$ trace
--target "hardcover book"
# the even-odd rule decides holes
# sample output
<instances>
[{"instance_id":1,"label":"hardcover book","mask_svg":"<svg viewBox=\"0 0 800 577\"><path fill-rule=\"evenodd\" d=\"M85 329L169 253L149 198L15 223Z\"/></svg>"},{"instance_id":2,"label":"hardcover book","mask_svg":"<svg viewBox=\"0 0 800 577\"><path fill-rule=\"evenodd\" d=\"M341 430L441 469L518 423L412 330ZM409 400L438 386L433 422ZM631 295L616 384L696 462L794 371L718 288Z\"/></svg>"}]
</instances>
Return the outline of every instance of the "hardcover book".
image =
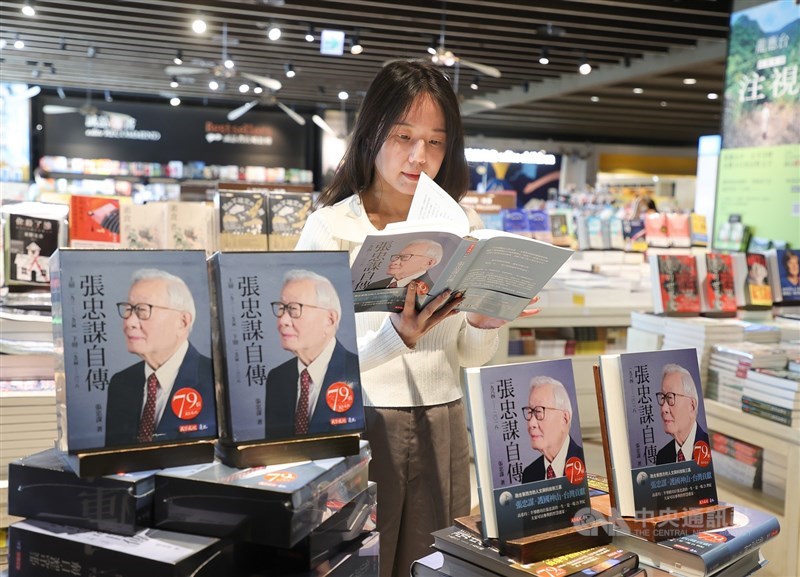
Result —
<instances>
[{"instance_id":1,"label":"hardcover book","mask_svg":"<svg viewBox=\"0 0 800 577\"><path fill-rule=\"evenodd\" d=\"M150 577L216 577L229 573L230 568L223 564L223 559L218 554L223 544L219 539L152 529L143 529L132 537L94 531L36 520L25 520L10 525L8 532L8 548L14 552L8 566L9 577L54 577L108 575L146 575Z\"/></svg>"},{"instance_id":2,"label":"hardcover book","mask_svg":"<svg viewBox=\"0 0 800 577\"><path fill-rule=\"evenodd\" d=\"M467 217L455 201L432 180L422 173L407 221L368 236L351 266L355 311L395 311L403 309L408 283L415 282L419 308L424 306L445 290L465 296L459 310L472 311L507 320L515 319L571 255L571 250L517 235L488 229L470 231Z\"/></svg>"},{"instance_id":3,"label":"hardcover book","mask_svg":"<svg viewBox=\"0 0 800 577\"><path fill-rule=\"evenodd\" d=\"M773 303L772 293L768 278L768 271L766 257L763 253L746 253L747 271L747 276L745 280L745 305L749 307L771 307Z\"/></svg>"},{"instance_id":4,"label":"hardcover book","mask_svg":"<svg viewBox=\"0 0 800 577\"><path fill-rule=\"evenodd\" d=\"M698 278L701 284L701 312L710 315L735 315L737 308L733 270L733 264L730 254L708 252L705 256L697 255Z\"/></svg>"},{"instance_id":5,"label":"hardcover book","mask_svg":"<svg viewBox=\"0 0 800 577\"><path fill-rule=\"evenodd\" d=\"M570 359L561 359L466 369L467 396L484 537L507 540L570 526L589 509L589 498L572 363Z\"/></svg>"},{"instance_id":6,"label":"hardcover book","mask_svg":"<svg viewBox=\"0 0 800 577\"><path fill-rule=\"evenodd\" d=\"M368 487L367 471L371 455L369 444L361 440L359 453L351 456L239 469L218 462L165 469L157 473L154 500L154 524L159 528L218 537L231 536L253 543L286 548L293 547L327 519L329 501L349 502Z\"/></svg>"},{"instance_id":7,"label":"hardcover book","mask_svg":"<svg viewBox=\"0 0 800 577\"><path fill-rule=\"evenodd\" d=\"M697 356L695 349L682 349L647 352L601 355L599 365L598 401L604 445L608 453L606 462L612 506L624 517L644 517L658 515L666 511L678 512L718 504Z\"/></svg>"},{"instance_id":8,"label":"hardcover book","mask_svg":"<svg viewBox=\"0 0 800 577\"><path fill-rule=\"evenodd\" d=\"M615 536L615 543L638 554L643 562L674 574L689 577L705 577L721 571L779 534L781 528L774 515L736 503L732 525L713 531L706 531L654 543L630 534L620 527Z\"/></svg>"},{"instance_id":9,"label":"hardcover book","mask_svg":"<svg viewBox=\"0 0 800 577\"><path fill-rule=\"evenodd\" d=\"M59 249L52 258L53 268L52 296L54 345L57 352L56 381L58 432L57 447L64 453L72 454L114 448L174 445L200 439L215 439L217 434L211 349L210 304L206 261L203 251L136 251Z\"/></svg>"},{"instance_id":10,"label":"hardcover book","mask_svg":"<svg viewBox=\"0 0 800 577\"><path fill-rule=\"evenodd\" d=\"M313 205L313 193L305 193L276 192L270 191L268 195L268 221L269 249L275 251L286 251L294 249L300 234Z\"/></svg>"},{"instance_id":11,"label":"hardcover book","mask_svg":"<svg viewBox=\"0 0 800 577\"><path fill-rule=\"evenodd\" d=\"M70 200L70 247L77 248L118 248L120 243L120 205L125 201L130 202L130 198L89 195L73 195Z\"/></svg>"},{"instance_id":12,"label":"hardcover book","mask_svg":"<svg viewBox=\"0 0 800 577\"><path fill-rule=\"evenodd\" d=\"M215 196L215 208L217 213L220 250L225 251L266 251L268 247L267 220L267 193L259 191L244 191L220 190Z\"/></svg>"},{"instance_id":13,"label":"hardcover book","mask_svg":"<svg viewBox=\"0 0 800 577\"><path fill-rule=\"evenodd\" d=\"M677 315L698 315L701 310L698 273L696 257L689 255L671 255L659 254L650 257L651 272L654 295L654 314Z\"/></svg>"},{"instance_id":14,"label":"hardcover book","mask_svg":"<svg viewBox=\"0 0 800 577\"><path fill-rule=\"evenodd\" d=\"M146 204L137 204L127 203L120 206L120 244L122 248L133 249L167 249L167 202L150 202Z\"/></svg>"},{"instance_id":15,"label":"hardcover book","mask_svg":"<svg viewBox=\"0 0 800 577\"><path fill-rule=\"evenodd\" d=\"M57 248L66 246L68 242L68 228L67 217L70 207L62 205L31 202L3 205L0 209L3 226L3 246L4 284L11 285L26 285L46 287L50 284L50 258Z\"/></svg>"},{"instance_id":16,"label":"hardcover book","mask_svg":"<svg viewBox=\"0 0 800 577\"><path fill-rule=\"evenodd\" d=\"M219 400L220 438L227 443L291 439L358 433L364 429L364 415L347 252L218 253L209 260L213 286L215 355Z\"/></svg>"},{"instance_id":17,"label":"hardcover book","mask_svg":"<svg viewBox=\"0 0 800 577\"><path fill-rule=\"evenodd\" d=\"M214 242L214 237L212 225L213 219L213 208L210 204L203 202L177 202L169 201L167 205L167 219L168 231L166 248L174 250L193 250L197 249L205 250L208 255L213 252Z\"/></svg>"}]
</instances>

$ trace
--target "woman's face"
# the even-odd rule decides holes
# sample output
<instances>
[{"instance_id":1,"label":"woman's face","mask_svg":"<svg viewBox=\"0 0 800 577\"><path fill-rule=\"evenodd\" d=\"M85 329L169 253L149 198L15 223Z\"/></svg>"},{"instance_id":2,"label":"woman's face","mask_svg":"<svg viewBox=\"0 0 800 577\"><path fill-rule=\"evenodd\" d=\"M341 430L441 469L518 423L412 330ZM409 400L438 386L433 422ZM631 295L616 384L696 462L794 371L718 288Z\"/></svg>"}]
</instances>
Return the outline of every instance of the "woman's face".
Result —
<instances>
[{"instance_id":1,"label":"woman's face","mask_svg":"<svg viewBox=\"0 0 800 577\"><path fill-rule=\"evenodd\" d=\"M786 263L786 267L788 276L793 277L797 277L800 272L800 257L794 256L788 259Z\"/></svg>"},{"instance_id":2,"label":"woman's face","mask_svg":"<svg viewBox=\"0 0 800 577\"><path fill-rule=\"evenodd\" d=\"M441 167L446 151L446 127L444 114L439 104L427 95L419 95L405 117L392 127L375 160L375 182L372 188L384 192L394 192L407 195L414 195L421 171L425 173L433 179Z\"/></svg>"}]
</instances>

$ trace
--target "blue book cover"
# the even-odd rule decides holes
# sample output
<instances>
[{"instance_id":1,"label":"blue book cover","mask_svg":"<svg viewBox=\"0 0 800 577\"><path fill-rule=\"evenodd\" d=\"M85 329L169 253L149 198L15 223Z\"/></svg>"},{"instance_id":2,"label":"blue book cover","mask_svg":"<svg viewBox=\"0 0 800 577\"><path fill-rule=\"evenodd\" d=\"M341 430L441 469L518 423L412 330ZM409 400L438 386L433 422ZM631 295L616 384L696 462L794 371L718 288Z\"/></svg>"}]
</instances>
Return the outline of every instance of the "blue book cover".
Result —
<instances>
[{"instance_id":1,"label":"blue book cover","mask_svg":"<svg viewBox=\"0 0 800 577\"><path fill-rule=\"evenodd\" d=\"M561 359L475 368L466 370L468 410L470 420L484 535L488 538L510 539L570 526L589 510L589 498L575 384L571 359Z\"/></svg>"},{"instance_id":2,"label":"blue book cover","mask_svg":"<svg viewBox=\"0 0 800 577\"><path fill-rule=\"evenodd\" d=\"M217 432L213 369L211 357L211 327L208 276L204 251L86 250L58 249L51 259L53 276L51 286L55 356L58 436L57 445L62 452L72 454L100 449L150 446L216 438Z\"/></svg>"},{"instance_id":3,"label":"blue book cover","mask_svg":"<svg viewBox=\"0 0 800 577\"><path fill-rule=\"evenodd\" d=\"M301 438L359 432L364 429L364 413L357 350L354 309L347 252L263 252L215 253L209 263L213 280L215 355L219 401L220 438L231 443ZM307 385L308 392L302 410L303 390Z\"/></svg>"}]
</instances>

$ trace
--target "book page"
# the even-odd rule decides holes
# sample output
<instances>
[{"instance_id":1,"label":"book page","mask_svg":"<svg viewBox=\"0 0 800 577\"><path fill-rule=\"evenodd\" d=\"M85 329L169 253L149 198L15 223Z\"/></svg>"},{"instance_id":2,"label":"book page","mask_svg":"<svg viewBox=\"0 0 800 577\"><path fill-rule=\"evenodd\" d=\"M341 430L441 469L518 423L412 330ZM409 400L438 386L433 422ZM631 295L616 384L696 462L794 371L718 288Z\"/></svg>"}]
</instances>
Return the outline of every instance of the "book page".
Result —
<instances>
[{"instance_id":1,"label":"book page","mask_svg":"<svg viewBox=\"0 0 800 577\"><path fill-rule=\"evenodd\" d=\"M406 221L439 221L451 223L457 226L459 235L464 237L469 231L469 221L464 211L454 199L432 179L424 173L421 174Z\"/></svg>"}]
</instances>

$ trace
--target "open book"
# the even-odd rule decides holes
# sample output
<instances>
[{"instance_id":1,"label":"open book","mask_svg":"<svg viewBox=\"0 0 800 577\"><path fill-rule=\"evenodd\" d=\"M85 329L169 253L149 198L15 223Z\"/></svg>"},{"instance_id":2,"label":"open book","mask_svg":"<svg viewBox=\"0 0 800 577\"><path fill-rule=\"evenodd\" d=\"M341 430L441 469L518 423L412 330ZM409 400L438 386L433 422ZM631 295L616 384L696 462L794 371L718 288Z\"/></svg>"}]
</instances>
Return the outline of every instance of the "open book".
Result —
<instances>
[{"instance_id":1,"label":"open book","mask_svg":"<svg viewBox=\"0 0 800 577\"><path fill-rule=\"evenodd\" d=\"M430 178L422 173L407 221L386 227L383 231L367 237L351 268L356 312L403 310L407 284L415 281L420 309L446 289L465 295L460 309L509 320L515 319L572 254L571 250L510 233L485 229L469 231L469 222L462 208Z\"/></svg>"}]
</instances>

